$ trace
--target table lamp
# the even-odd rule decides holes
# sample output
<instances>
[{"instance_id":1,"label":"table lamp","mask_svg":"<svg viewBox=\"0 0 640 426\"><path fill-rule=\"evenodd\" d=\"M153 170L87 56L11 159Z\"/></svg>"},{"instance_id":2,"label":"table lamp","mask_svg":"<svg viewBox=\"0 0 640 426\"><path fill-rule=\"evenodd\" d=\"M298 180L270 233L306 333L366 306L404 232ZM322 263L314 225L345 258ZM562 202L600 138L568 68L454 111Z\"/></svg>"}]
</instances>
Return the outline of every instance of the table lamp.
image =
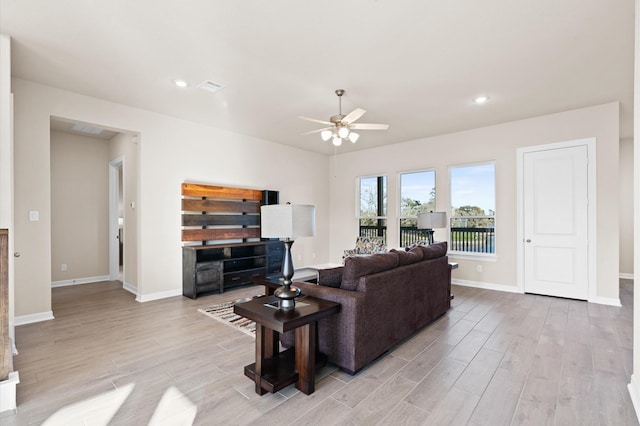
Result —
<instances>
[{"instance_id":1,"label":"table lamp","mask_svg":"<svg viewBox=\"0 0 640 426\"><path fill-rule=\"evenodd\" d=\"M446 212L431 212L427 213L422 213L418 214L417 219L417 229L424 229L427 231L428 239L429 244L433 244L434 240L433 236L434 232L433 228L446 228Z\"/></svg>"},{"instance_id":2,"label":"table lamp","mask_svg":"<svg viewBox=\"0 0 640 426\"><path fill-rule=\"evenodd\" d=\"M282 269L282 286L273 293L279 300L279 308L283 311L289 311L295 309L295 299L300 293L300 289L291 285L294 272L291 251L291 247L295 239L315 235L315 205L295 205L289 203L261 206L261 238L278 238L283 240L285 248Z\"/></svg>"}]
</instances>

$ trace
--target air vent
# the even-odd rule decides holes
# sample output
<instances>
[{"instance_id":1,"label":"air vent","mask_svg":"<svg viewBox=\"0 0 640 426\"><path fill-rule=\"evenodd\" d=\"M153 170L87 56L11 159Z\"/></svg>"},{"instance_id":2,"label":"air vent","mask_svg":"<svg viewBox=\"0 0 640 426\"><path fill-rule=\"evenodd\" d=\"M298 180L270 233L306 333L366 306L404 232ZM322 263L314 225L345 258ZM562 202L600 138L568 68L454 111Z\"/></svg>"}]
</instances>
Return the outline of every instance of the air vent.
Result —
<instances>
[{"instance_id":1,"label":"air vent","mask_svg":"<svg viewBox=\"0 0 640 426\"><path fill-rule=\"evenodd\" d=\"M198 88L214 93L218 91L224 87L222 84L217 83L210 80L205 80L197 86Z\"/></svg>"},{"instance_id":2,"label":"air vent","mask_svg":"<svg viewBox=\"0 0 640 426\"><path fill-rule=\"evenodd\" d=\"M94 135L98 135L102 133L103 129L98 128L87 125L76 123L75 123L71 125L71 130L80 132Z\"/></svg>"}]
</instances>

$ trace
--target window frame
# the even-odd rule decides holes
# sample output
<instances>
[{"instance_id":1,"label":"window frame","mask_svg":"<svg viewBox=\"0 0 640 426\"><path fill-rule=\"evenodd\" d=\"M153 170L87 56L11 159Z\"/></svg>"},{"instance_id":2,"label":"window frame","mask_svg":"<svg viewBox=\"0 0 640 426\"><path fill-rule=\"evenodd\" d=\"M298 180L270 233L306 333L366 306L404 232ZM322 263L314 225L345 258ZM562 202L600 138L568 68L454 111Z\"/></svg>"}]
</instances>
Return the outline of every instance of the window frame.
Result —
<instances>
[{"instance_id":1,"label":"window frame","mask_svg":"<svg viewBox=\"0 0 640 426\"><path fill-rule=\"evenodd\" d=\"M417 219L417 216L403 216L402 211L403 197L402 176L405 175L421 173L433 173L433 184L432 191L434 192L433 207L432 211L436 211L437 199L437 171L435 167L421 169L404 171L398 172L397 197L398 201L397 206L397 218L398 230L398 242L400 247L406 246L402 243L403 236L402 227L402 221L406 219ZM423 231L424 237L419 240L426 240L427 236L425 231Z\"/></svg>"},{"instance_id":2,"label":"window frame","mask_svg":"<svg viewBox=\"0 0 640 426\"><path fill-rule=\"evenodd\" d=\"M497 256L498 250L496 242L496 233L498 229L497 198L497 190L496 192L497 181L496 177L497 173L496 160L489 160L469 163L456 164L448 166L449 188L448 194L449 198L448 202L447 235L447 240L449 244L449 252L451 257L462 259L481 259L491 261L495 261ZM456 169L479 166L491 165L493 168L493 203L495 207L493 211L493 215L486 215L464 216L473 219L493 219L493 252L479 252L459 250L454 249L452 238L452 221L463 216L454 216L453 196L454 187L452 174L454 169Z\"/></svg>"},{"instance_id":3,"label":"window frame","mask_svg":"<svg viewBox=\"0 0 640 426\"><path fill-rule=\"evenodd\" d=\"M387 174L379 174L365 175L357 177L356 182L356 191L357 195L356 210L357 236L361 236L361 220L366 219L378 220L378 227L382 229L382 236L386 244L387 242L388 223L389 205L389 179ZM368 216L362 216L362 181L365 179L370 179L372 178L378 179L382 178L384 183L382 196L384 212L384 215ZM378 192L377 199L380 200L380 189L379 184L376 184ZM380 213L380 207L378 204L376 213ZM384 225L379 224L382 221Z\"/></svg>"}]
</instances>

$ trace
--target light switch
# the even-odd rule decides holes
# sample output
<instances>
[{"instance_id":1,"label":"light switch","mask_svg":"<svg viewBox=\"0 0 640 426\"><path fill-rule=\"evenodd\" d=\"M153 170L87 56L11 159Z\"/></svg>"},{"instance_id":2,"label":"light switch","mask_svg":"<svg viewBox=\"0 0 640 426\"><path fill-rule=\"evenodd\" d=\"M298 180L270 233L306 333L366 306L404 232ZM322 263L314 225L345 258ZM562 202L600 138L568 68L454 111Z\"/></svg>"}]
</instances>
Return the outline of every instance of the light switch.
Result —
<instances>
[{"instance_id":1,"label":"light switch","mask_svg":"<svg viewBox=\"0 0 640 426\"><path fill-rule=\"evenodd\" d=\"M29 211L29 220L33 222L35 221L39 221L39 211Z\"/></svg>"}]
</instances>

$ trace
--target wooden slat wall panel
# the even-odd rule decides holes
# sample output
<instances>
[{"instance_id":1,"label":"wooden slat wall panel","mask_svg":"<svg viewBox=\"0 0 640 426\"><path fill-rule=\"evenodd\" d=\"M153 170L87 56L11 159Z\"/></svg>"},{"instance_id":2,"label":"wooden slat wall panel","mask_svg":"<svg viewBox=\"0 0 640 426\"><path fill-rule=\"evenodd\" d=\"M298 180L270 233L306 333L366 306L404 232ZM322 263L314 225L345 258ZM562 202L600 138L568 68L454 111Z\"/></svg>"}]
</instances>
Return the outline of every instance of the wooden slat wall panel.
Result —
<instances>
[{"instance_id":1,"label":"wooden slat wall panel","mask_svg":"<svg viewBox=\"0 0 640 426\"><path fill-rule=\"evenodd\" d=\"M235 239L258 238L260 237L260 228L219 228L217 229L194 229L182 230L182 241L201 241L216 240Z\"/></svg>"},{"instance_id":2,"label":"wooden slat wall panel","mask_svg":"<svg viewBox=\"0 0 640 426\"><path fill-rule=\"evenodd\" d=\"M231 201L209 200L186 199L182 199L182 211L199 212L209 212L232 213L260 213L260 204L253 202L241 202Z\"/></svg>"},{"instance_id":3,"label":"wooden slat wall panel","mask_svg":"<svg viewBox=\"0 0 640 426\"><path fill-rule=\"evenodd\" d=\"M182 226L224 226L228 225L247 226L260 226L260 215L217 215L189 214L182 214Z\"/></svg>"},{"instance_id":4,"label":"wooden slat wall panel","mask_svg":"<svg viewBox=\"0 0 640 426\"><path fill-rule=\"evenodd\" d=\"M226 187L187 183L182 183L182 196L193 196L217 198L260 201L262 200L262 191L258 190Z\"/></svg>"}]
</instances>

